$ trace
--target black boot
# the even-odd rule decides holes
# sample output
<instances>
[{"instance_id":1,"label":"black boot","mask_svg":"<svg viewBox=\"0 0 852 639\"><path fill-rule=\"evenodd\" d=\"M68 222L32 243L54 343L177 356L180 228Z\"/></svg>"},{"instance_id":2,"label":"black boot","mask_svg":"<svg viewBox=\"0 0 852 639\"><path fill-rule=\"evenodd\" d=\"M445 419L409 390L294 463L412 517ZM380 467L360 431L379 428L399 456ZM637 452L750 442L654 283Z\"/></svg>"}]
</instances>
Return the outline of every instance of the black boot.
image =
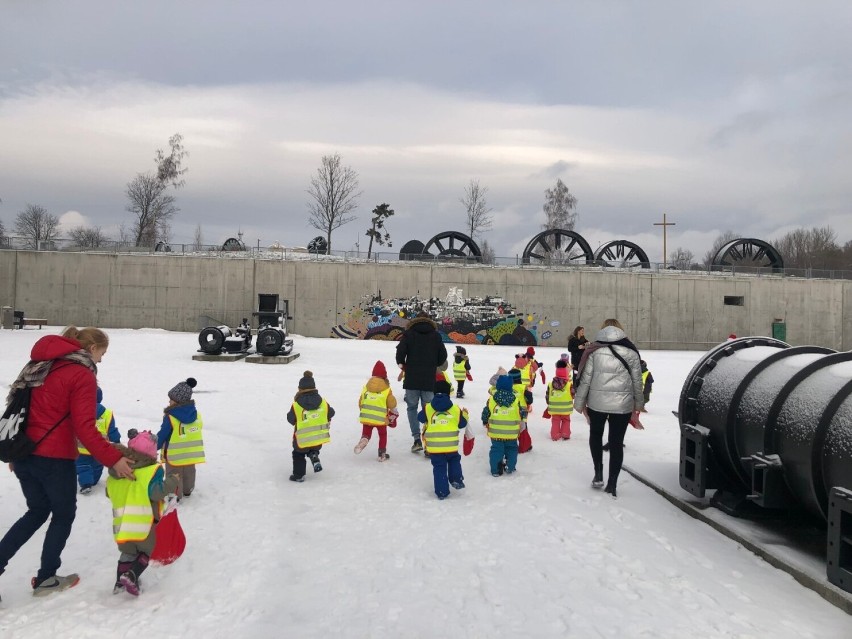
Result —
<instances>
[{"instance_id":1,"label":"black boot","mask_svg":"<svg viewBox=\"0 0 852 639\"><path fill-rule=\"evenodd\" d=\"M602 468L597 468L596 470L591 484L593 488L600 488L604 485L602 474Z\"/></svg>"},{"instance_id":2,"label":"black boot","mask_svg":"<svg viewBox=\"0 0 852 639\"><path fill-rule=\"evenodd\" d=\"M605 492L611 494L612 498L615 499L617 498L616 484L610 480L605 487Z\"/></svg>"},{"instance_id":3,"label":"black boot","mask_svg":"<svg viewBox=\"0 0 852 639\"><path fill-rule=\"evenodd\" d=\"M322 471L322 466L319 459L319 451L312 451L308 456L312 463L314 472L318 472Z\"/></svg>"}]
</instances>

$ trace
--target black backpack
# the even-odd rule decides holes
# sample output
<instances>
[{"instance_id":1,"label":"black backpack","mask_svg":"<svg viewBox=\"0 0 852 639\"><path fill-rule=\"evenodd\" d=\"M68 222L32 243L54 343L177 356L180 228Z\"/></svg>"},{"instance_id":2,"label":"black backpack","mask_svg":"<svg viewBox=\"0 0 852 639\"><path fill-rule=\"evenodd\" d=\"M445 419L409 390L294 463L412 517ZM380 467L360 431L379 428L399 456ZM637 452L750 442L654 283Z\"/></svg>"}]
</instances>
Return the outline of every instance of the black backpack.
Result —
<instances>
[{"instance_id":1,"label":"black backpack","mask_svg":"<svg viewBox=\"0 0 852 639\"><path fill-rule=\"evenodd\" d=\"M28 387L14 391L11 402L7 406L5 411L0 419L0 461L8 463L23 459L32 454L39 443L57 427L70 413L61 418L38 442L34 442L27 436L26 432L32 388Z\"/></svg>"}]
</instances>

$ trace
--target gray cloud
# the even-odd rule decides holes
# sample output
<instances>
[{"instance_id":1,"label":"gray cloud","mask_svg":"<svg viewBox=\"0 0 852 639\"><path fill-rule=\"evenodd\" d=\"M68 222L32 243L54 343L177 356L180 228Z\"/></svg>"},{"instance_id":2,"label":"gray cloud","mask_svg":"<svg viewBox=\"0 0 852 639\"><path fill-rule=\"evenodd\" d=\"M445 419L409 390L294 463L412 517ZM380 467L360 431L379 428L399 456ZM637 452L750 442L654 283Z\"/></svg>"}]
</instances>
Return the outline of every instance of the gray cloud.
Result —
<instances>
[{"instance_id":1,"label":"gray cloud","mask_svg":"<svg viewBox=\"0 0 852 639\"><path fill-rule=\"evenodd\" d=\"M318 233L306 223L306 187L323 154L337 152L360 174L364 193L357 221L334 232L334 248L349 248L363 238L371 208L385 200L398 212L389 224L396 248L409 239L427 240L440 231L464 228L458 197L471 177L488 187L496 223L487 238L499 253L512 255L541 229L543 194L560 176L580 201L579 231L596 242L635 238L655 260L662 256L654 224L664 211L675 221L668 247L680 241L701 255L724 228L767 239L783 228L834 223L841 242L852 238L846 219L850 197L852 46L843 29L852 14L848 2L824 2L819 11L796 2L711 3L649 2L635 7L608 3L496 2L362 3L164 2L129 5L103 1L82 3L48 2L7 4L0 25L0 198L0 217L8 228L25 202L37 202L59 215L72 210L108 230L127 220L122 190L135 173L153 169L152 155L176 130L184 134L190 154L186 188L177 193L181 210L173 228L175 240L190 242L199 223L208 241L223 241L242 228L249 243L302 245Z\"/></svg>"}]
</instances>

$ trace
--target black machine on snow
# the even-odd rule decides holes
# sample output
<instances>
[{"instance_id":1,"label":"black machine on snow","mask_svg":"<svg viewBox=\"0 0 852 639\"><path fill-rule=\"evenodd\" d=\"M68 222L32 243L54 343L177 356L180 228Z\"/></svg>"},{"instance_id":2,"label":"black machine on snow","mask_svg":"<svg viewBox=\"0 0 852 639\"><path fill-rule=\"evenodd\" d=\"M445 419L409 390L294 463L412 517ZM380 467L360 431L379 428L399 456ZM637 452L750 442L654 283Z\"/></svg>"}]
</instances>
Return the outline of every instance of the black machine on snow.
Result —
<instances>
[{"instance_id":1,"label":"black machine on snow","mask_svg":"<svg viewBox=\"0 0 852 639\"><path fill-rule=\"evenodd\" d=\"M255 350L257 354L265 356L287 356L293 351L293 340L289 338L286 321L291 319L288 300L279 300L278 294L258 294L258 308L251 315L257 319ZM248 354L252 345L252 329L248 318L243 318L241 323L234 330L226 325L204 327L200 332L198 339L201 353L208 355L233 355Z\"/></svg>"},{"instance_id":2,"label":"black machine on snow","mask_svg":"<svg viewBox=\"0 0 852 639\"><path fill-rule=\"evenodd\" d=\"M293 349L293 340L289 338L286 322L292 318L289 314L289 300L280 300L278 294L258 294L258 310L252 314L258 319L256 350L258 354L268 356L289 355Z\"/></svg>"},{"instance_id":3,"label":"black machine on snow","mask_svg":"<svg viewBox=\"0 0 852 639\"><path fill-rule=\"evenodd\" d=\"M233 354L248 353L252 340L252 331L247 318L243 318L242 322L235 330L225 325L207 327L201 330L198 338L200 349L199 351L208 355Z\"/></svg>"}]
</instances>

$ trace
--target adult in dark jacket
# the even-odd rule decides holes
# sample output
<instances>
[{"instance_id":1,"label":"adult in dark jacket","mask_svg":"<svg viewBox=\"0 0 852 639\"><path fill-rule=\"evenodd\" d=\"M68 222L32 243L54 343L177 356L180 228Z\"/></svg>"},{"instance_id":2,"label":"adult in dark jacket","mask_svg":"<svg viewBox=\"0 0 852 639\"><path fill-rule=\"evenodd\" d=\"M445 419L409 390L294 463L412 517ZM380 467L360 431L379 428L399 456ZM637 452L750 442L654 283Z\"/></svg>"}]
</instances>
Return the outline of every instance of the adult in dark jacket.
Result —
<instances>
[{"instance_id":1,"label":"adult in dark jacket","mask_svg":"<svg viewBox=\"0 0 852 639\"><path fill-rule=\"evenodd\" d=\"M423 409L433 400L437 369L447 362L447 352L436 325L426 313L421 311L415 318L410 321L397 346L396 353L396 362L404 372L404 396L411 433L414 441L410 450L414 453L422 451L422 445L418 417L419 407Z\"/></svg>"},{"instance_id":2,"label":"adult in dark jacket","mask_svg":"<svg viewBox=\"0 0 852 639\"><path fill-rule=\"evenodd\" d=\"M113 469L119 477L134 478L131 463L103 437L96 427L97 366L108 347L108 337L100 329L68 327L62 336L50 335L39 339L32 348L31 359L13 383L7 401L11 400L13 392L24 387L32 388L26 436L38 443L33 454L11 465L20 483L28 510L8 531L0 542L0 574L4 571L9 561L44 523L51 518L44 540L40 567L32 582L34 596L43 596L76 585L80 578L75 574L60 577L56 573L61 564L61 555L71 531L76 511L77 484L75 462L78 456L78 439L98 462Z\"/></svg>"},{"instance_id":3,"label":"adult in dark jacket","mask_svg":"<svg viewBox=\"0 0 852 639\"><path fill-rule=\"evenodd\" d=\"M576 387L577 379L577 371L585 348L588 341L585 337L584 327L578 325L572 333L572 335L569 339L567 346L570 354L574 387Z\"/></svg>"},{"instance_id":4,"label":"adult in dark jacket","mask_svg":"<svg viewBox=\"0 0 852 639\"><path fill-rule=\"evenodd\" d=\"M642 428L637 415L644 405L640 357L638 350L627 337L619 322L614 319L607 319L595 338L595 342L586 348L579 367L579 381L574 400L574 409L585 414L590 424L589 445L595 473L592 486L596 488L603 486L602 439L604 430L608 421L609 472L606 490L614 499L617 494L617 481L623 461L623 444L625 433L633 415L637 418L634 422L636 428Z\"/></svg>"}]
</instances>

